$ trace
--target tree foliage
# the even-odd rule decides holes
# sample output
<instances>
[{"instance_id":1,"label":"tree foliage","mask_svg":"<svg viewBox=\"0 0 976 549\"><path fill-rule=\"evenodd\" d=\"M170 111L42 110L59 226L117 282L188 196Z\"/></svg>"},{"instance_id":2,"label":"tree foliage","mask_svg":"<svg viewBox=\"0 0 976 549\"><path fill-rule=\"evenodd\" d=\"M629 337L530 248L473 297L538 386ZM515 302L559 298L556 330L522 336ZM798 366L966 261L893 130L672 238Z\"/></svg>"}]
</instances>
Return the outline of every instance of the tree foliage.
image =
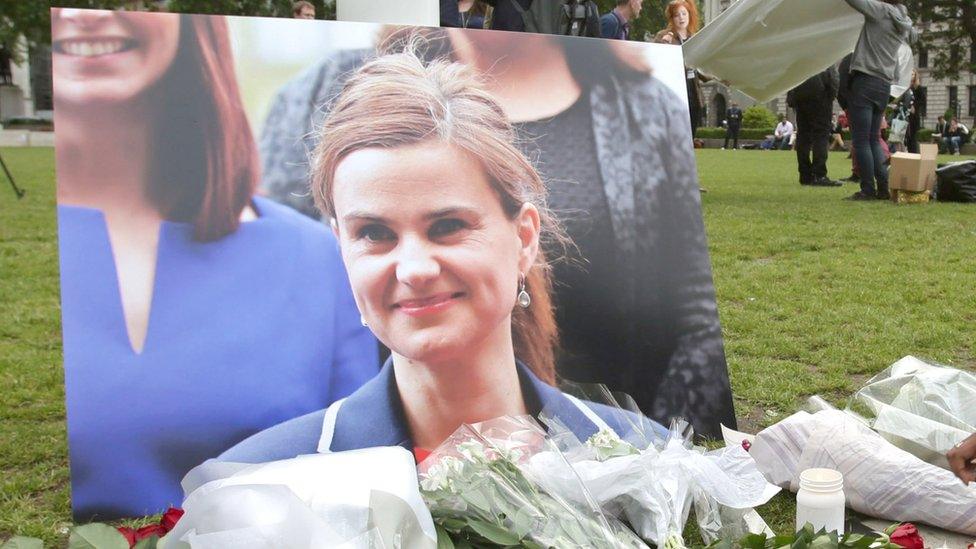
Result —
<instances>
[{"instance_id":1,"label":"tree foliage","mask_svg":"<svg viewBox=\"0 0 976 549\"><path fill-rule=\"evenodd\" d=\"M929 66L936 78L957 78L962 71L976 72L976 59L972 51L976 44L976 0L906 0L905 3L916 26L919 30L919 41L915 50L918 55L923 50L928 52Z\"/></svg>"},{"instance_id":2,"label":"tree foliage","mask_svg":"<svg viewBox=\"0 0 976 549\"><path fill-rule=\"evenodd\" d=\"M22 63L27 53L27 49L38 44L49 44L51 39L50 30L50 13L48 7L58 7L104 9L117 9L133 5L133 0L54 0L49 3L35 0L0 0L0 43L8 50L14 63ZM169 0L167 7L168 11L183 13L290 17L293 0ZM315 6L318 19L335 19L335 0L309 0ZM145 2L152 10L154 2ZM26 45L20 41L20 37L26 38Z\"/></svg>"},{"instance_id":3,"label":"tree foliage","mask_svg":"<svg viewBox=\"0 0 976 549\"><path fill-rule=\"evenodd\" d=\"M167 7L168 11L183 13L214 14L250 16L291 17L293 0L170 0ZM335 19L335 2L322 0L308 0L316 7L316 19Z\"/></svg>"},{"instance_id":4,"label":"tree foliage","mask_svg":"<svg viewBox=\"0 0 976 549\"><path fill-rule=\"evenodd\" d=\"M19 39L22 35L26 40L26 47L30 48L38 44L50 44L50 14L47 2L20 0L0 0L0 44L4 45L15 63L22 63L28 51ZM61 0L49 2L51 7L62 7L116 9L124 4L126 0Z\"/></svg>"}]
</instances>

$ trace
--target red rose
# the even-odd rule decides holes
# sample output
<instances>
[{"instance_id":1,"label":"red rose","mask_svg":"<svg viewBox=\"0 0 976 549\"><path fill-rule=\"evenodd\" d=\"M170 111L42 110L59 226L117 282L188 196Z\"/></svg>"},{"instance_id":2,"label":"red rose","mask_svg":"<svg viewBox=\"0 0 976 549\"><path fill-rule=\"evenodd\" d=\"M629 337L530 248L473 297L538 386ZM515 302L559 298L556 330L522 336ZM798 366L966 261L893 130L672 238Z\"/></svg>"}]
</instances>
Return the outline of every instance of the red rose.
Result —
<instances>
[{"instance_id":1,"label":"red rose","mask_svg":"<svg viewBox=\"0 0 976 549\"><path fill-rule=\"evenodd\" d=\"M744 450L748 452L751 448L751 444L748 440L744 439L745 440L742 440L741 444Z\"/></svg>"},{"instance_id":2,"label":"red rose","mask_svg":"<svg viewBox=\"0 0 976 549\"><path fill-rule=\"evenodd\" d=\"M160 525L168 532L173 529L184 513L182 509L170 507L163 515L160 521Z\"/></svg>"},{"instance_id":3,"label":"red rose","mask_svg":"<svg viewBox=\"0 0 976 549\"><path fill-rule=\"evenodd\" d=\"M166 529L160 524L151 524L140 528L136 532L136 542L153 536L161 537L167 533Z\"/></svg>"},{"instance_id":4,"label":"red rose","mask_svg":"<svg viewBox=\"0 0 976 549\"><path fill-rule=\"evenodd\" d=\"M917 529L912 523L903 523L896 528L890 536L890 541L906 549L924 549L924 542Z\"/></svg>"},{"instance_id":5,"label":"red rose","mask_svg":"<svg viewBox=\"0 0 976 549\"><path fill-rule=\"evenodd\" d=\"M132 528L122 526L124 527L118 527L117 529L125 538L129 544L130 548L134 546L136 542L136 531Z\"/></svg>"}]
</instances>

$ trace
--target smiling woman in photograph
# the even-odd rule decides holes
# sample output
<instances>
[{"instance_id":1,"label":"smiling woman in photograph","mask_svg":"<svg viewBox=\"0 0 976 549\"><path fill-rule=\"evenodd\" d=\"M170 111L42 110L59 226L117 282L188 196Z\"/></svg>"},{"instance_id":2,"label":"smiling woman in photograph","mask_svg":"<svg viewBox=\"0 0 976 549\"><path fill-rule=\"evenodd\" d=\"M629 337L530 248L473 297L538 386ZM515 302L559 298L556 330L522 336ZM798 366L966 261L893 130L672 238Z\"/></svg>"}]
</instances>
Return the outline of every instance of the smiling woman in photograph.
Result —
<instances>
[{"instance_id":1,"label":"smiling woman in photograph","mask_svg":"<svg viewBox=\"0 0 976 549\"><path fill-rule=\"evenodd\" d=\"M157 513L182 500L179 480L192 466L248 436L285 419L318 409L353 391L378 371L376 342L362 325L332 236L318 224L254 194L259 169L254 142L239 97L224 18L55 8L52 13L57 178L66 397L73 505L76 518L134 516Z\"/></svg>"},{"instance_id":2,"label":"smiling woman in photograph","mask_svg":"<svg viewBox=\"0 0 976 549\"><path fill-rule=\"evenodd\" d=\"M551 298L551 274L539 241L566 242L546 206L544 184L533 166L514 145L514 132L500 106L465 66L443 60L426 63L410 51L380 57L366 64L347 83L325 122L314 166L313 191L318 205L333 224L357 303L367 324L392 353L380 374L351 396L326 409L285 423L253 437L220 456L224 461L261 462L310 453L399 445L419 453L433 450L463 423L474 423L506 415L538 414L546 408L583 439L607 425L624 434L628 429L609 408L568 397L554 387L557 334ZM662 435L662 427L647 421L640 426Z\"/></svg>"},{"instance_id":3,"label":"smiling woman in photograph","mask_svg":"<svg viewBox=\"0 0 976 549\"><path fill-rule=\"evenodd\" d=\"M422 58L456 61L474 70L518 134L514 143L543 177L550 207L575 245L568 250L543 248L552 260L553 296L562 343L555 356L560 378L585 383L602 383L633 396L643 413L664 424L677 415L690 421L698 433L720 436L719 423L730 425L735 422L703 223L686 103L647 67L652 54L668 58L671 48L632 42L576 39L538 34L388 27L367 29L380 37L377 48L333 52L282 87L269 108L260 141L264 169L262 185L270 197L319 219L308 188L310 167L307 153L326 135L317 131L350 75L378 53L389 53L419 34L427 40Z\"/></svg>"}]
</instances>

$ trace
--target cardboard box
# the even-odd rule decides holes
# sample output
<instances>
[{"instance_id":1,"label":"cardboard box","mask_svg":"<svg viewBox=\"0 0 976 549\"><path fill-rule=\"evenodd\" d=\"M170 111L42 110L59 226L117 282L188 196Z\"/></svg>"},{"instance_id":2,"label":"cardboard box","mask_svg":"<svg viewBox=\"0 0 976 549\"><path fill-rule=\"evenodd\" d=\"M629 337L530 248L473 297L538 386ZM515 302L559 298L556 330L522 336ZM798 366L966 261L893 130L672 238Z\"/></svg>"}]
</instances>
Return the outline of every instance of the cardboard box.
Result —
<instances>
[{"instance_id":1,"label":"cardboard box","mask_svg":"<svg viewBox=\"0 0 976 549\"><path fill-rule=\"evenodd\" d=\"M889 189L894 190L902 190L915 192L930 191L934 190L936 182L936 159L938 152L938 145L922 144L920 148L920 154L904 153L895 153L891 158L889 174Z\"/></svg>"}]
</instances>

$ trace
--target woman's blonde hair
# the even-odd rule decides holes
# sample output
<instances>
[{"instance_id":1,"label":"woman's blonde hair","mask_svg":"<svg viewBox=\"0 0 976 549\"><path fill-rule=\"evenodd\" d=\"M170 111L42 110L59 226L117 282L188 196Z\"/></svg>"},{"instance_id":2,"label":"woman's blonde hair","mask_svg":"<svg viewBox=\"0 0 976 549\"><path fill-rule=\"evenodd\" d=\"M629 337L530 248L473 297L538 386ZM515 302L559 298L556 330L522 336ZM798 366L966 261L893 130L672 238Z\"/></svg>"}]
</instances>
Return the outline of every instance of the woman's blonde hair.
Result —
<instances>
[{"instance_id":1,"label":"woman's blonde hair","mask_svg":"<svg viewBox=\"0 0 976 549\"><path fill-rule=\"evenodd\" d=\"M526 202L534 204L540 212L543 240L564 243L565 239L554 218L545 206L545 186L538 172L515 145L515 133L503 110L470 69L463 65L445 60L423 61L413 47L403 52L380 56L367 63L351 76L334 102L321 130L313 161L312 193L319 209L331 219L336 215L333 199L334 174L338 165L351 152L370 147L391 148L438 140L457 146L479 160L507 215L513 220ZM541 248L524 282L533 300L529 308L515 307L512 317L512 334L516 357L526 363L540 379L552 385L555 381L555 353L558 337L551 296L551 273Z\"/></svg>"}]
</instances>

